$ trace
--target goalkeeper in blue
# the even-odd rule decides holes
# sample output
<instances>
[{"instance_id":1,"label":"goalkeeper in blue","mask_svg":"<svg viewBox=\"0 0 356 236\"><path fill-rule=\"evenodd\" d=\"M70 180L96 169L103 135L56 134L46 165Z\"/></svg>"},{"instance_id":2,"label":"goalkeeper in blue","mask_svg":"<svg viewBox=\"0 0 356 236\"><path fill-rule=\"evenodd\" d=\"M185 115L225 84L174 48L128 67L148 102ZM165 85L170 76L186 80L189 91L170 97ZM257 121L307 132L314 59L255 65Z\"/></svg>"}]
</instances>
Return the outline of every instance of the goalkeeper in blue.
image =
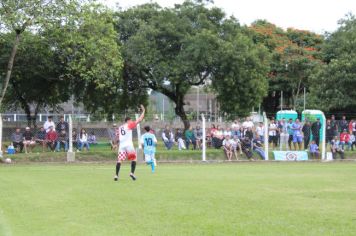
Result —
<instances>
[{"instance_id":1,"label":"goalkeeper in blue","mask_svg":"<svg viewBox=\"0 0 356 236\"><path fill-rule=\"evenodd\" d=\"M149 126L145 126L144 128L146 132L145 134L141 136L141 143L143 146L144 155L146 164L151 166L152 173L154 173L156 165L155 153L156 151L157 140L154 134L150 132L151 130Z\"/></svg>"}]
</instances>

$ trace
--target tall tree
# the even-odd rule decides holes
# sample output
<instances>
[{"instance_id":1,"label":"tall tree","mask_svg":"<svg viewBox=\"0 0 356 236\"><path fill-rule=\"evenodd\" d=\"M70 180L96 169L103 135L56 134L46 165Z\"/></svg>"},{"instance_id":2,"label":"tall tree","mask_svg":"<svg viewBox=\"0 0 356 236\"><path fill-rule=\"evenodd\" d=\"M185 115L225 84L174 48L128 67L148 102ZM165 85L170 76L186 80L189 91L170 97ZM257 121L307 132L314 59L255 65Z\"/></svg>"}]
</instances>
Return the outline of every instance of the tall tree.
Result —
<instances>
[{"instance_id":1,"label":"tall tree","mask_svg":"<svg viewBox=\"0 0 356 236\"><path fill-rule=\"evenodd\" d=\"M321 108L327 111L350 111L354 112L356 108L356 40L356 19L354 15L349 15L339 21L339 28L333 33L326 36L325 44L323 48L323 57L325 64L322 65L316 70L312 80L313 84L312 89L313 106L316 107Z\"/></svg>"},{"instance_id":2,"label":"tall tree","mask_svg":"<svg viewBox=\"0 0 356 236\"><path fill-rule=\"evenodd\" d=\"M68 89L68 82L60 78L62 70L58 57L56 57L47 40L40 35L29 32L24 32L22 36L22 42L19 46L17 56L14 61L14 70L9 85L9 92L5 95L4 102L4 106L15 109L20 106L26 113L29 127L33 124L35 128L37 114L41 109L46 108L55 109L59 103L69 100L70 92ZM8 50L11 46L11 41L5 40L5 47L0 48L0 53ZM0 56L0 69L6 64L6 59ZM12 36L7 34L7 37Z\"/></svg>"},{"instance_id":3,"label":"tall tree","mask_svg":"<svg viewBox=\"0 0 356 236\"><path fill-rule=\"evenodd\" d=\"M13 68L15 56L16 56L21 37L26 30L31 29L36 30L32 27L38 27L42 24L44 24L53 19L60 16L69 6L75 6L77 1L55 0L24 0L26 1L18 0L0 0L0 19L2 31L6 32L13 33L13 40L11 52L9 53L6 71L4 78L1 78L0 99L0 106L1 108L9 83Z\"/></svg>"},{"instance_id":4,"label":"tall tree","mask_svg":"<svg viewBox=\"0 0 356 236\"><path fill-rule=\"evenodd\" d=\"M268 78L269 86L268 96L264 99L263 106L266 111L275 113L280 106L279 99L282 90L285 103L282 108L288 107L296 110L300 110L299 102L300 95L305 87L309 90L310 84L309 78L314 68L322 63L321 58L321 46L323 42L323 37L314 33L308 31L293 29L291 28L284 30L268 22L262 20L258 20L252 24L250 28L255 42L264 44L269 50L272 56L270 62L270 70Z\"/></svg>"},{"instance_id":5,"label":"tall tree","mask_svg":"<svg viewBox=\"0 0 356 236\"><path fill-rule=\"evenodd\" d=\"M182 120L186 129L190 126L184 107L184 97L192 85L204 85L208 81L219 80L232 79L248 80L252 77L243 75L244 69L251 65L243 63L238 64L244 68L240 71L231 63L231 58L224 56L225 52L229 51L231 55L235 53L239 55L242 60L256 52L247 55L247 47L243 47L241 42L237 44L234 40L248 42L251 47L255 46L249 38L244 36L240 26L235 19L226 19L224 12L218 8L206 6L204 1L186 1L182 4L178 4L173 8L161 8L156 4L147 4L129 9L118 14L117 29L120 34L120 40L123 45L123 53L125 61L124 71L127 79L133 79L141 81L142 85L140 88L148 88L163 93L175 103L175 112ZM240 104L232 107L233 111L222 105L222 108L229 112L244 110L250 103L245 104L238 100L239 96L235 96L233 102ZM242 88L255 83L234 83ZM252 99L256 96L245 92L245 100ZM215 86L217 93L224 93L222 87ZM256 72L258 78L261 71L257 68ZM229 73L231 76L223 76Z\"/></svg>"}]
</instances>

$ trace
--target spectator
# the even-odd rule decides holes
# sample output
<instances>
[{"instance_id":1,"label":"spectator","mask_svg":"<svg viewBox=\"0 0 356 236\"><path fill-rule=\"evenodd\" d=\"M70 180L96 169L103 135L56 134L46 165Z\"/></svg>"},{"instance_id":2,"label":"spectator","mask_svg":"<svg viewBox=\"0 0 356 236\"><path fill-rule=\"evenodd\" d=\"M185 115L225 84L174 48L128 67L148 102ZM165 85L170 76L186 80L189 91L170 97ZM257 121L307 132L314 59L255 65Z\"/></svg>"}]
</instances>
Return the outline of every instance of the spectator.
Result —
<instances>
[{"instance_id":1,"label":"spectator","mask_svg":"<svg viewBox=\"0 0 356 236\"><path fill-rule=\"evenodd\" d=\"M119 131L116 124L113 124L113 126L111 130L109 127L108 132L110 140L111 150L117 150L118 146L118 139Z\"/></svg>"},{"instance_id":2,"label":"spectator","mask_svg":"<svg viewBox=\"0 0 356 236\"><path fill-rule=\"evenodd\" d=\"M339 132L342 133L345 129L348 130L349 126L348 128L349 124L347 120L346 121L346 116L343 115L341 120L339 122Z\"/></svg>"},{"instance_id":3,"label":"spectator","mask_svg":"<svg viewBox=\"0 0 356 236\"><path fill-rule=\"evenodd\" d=\"M356 141L355 134L352 133L350 136L351 150L352 151L354 151L354 146L356 146Z\"/></svg>"},{"instance_id":4,"label":"spectator","mask_svg":"<svg viewBox=\"0 0 356 236\"><path fill-rule=\"evenodd\" d=\"M37 143L42 146L42 151L43 153L45 148L46 142L46 132L44 128L45 127L41 127L39 131L37 132L36 137L36 143Z\"/></svg>"},{"instance_id":5,"label":"spectator","mask_svg":"<svg viewBox=\"0 0 356 236\"><path fill-rule=\"evenodd\" d=\"M238 125L234 125L233 123L232 128L232 132L231 130L232 137L238 136L236 137L240 138L241 136L240 126Z\"/></svg>"},{"instance_id":6,"label":"spectator","mask_svg":"<svg viewBox=\"0 0 356 236\"><path fill-rule=\"evenodd\" d=\"M65 129L62 129L58 135L56 149L56 150L58 153L63 146L64 151L67 152L68 150L68 138L67 133Z\"/></svg>"},{"instance_id":7,"label":"spectator","mask_svg":"<svg viewBox=\"0 0 356 236\"><path fill-rule=\"evenodd\" d=\"M162 134L162 138L167 150L169 150L173 147L174 143L174 135L172 131L171 131L169 126L167 125L163 131Z\"/></svg>"},{"instance_id":8,"label":"spectator","mask_svg":"<svg viewBox=\"0 0 356 236\"><path fill-rule=\"evenodd\" d=\"M333 135L334 136L332 137L337 136L339 135L338 130L338 123L335 118L335 115L332 115L331 118L331 125L334 131Z\"/></svg>"},{"instance_id":9,"label":"spectator","mask_svg":"<svg viewBox=\"0 0 356 236\"><path fill-rule=\"evenodd\" d=\"M319 152L319 148L315 141L313 139L310 145L310 151L311 157L316 159L319 158L320 153Z\"/></svg>"},{"instance_id":10,"label":"spectator","mask_svg":"<svg viewBox=\"0 0 356 236\"><path fill-rule=\"evenodd\" d=\"M331 142L331 150L333 158L334 159L336 159L336 155L339 154L341 159L344 159L344 151L341 147L340 142L338 138L338 136L334 136L334 137Z\"/></svg>"},{"instance_id":11,"label":"spectator","mask_svg":"<svg viewBox=\"0 0 356 236\"><path fill-rule=\"evenodd\" d=\"M223 141L222 144L224 151L225 154L227 158L227 160L231 161L232 160L233 150L233 144L230 138L230 135L227 135Z\"/></svg>"},{"instance_id":12,"label":"spectator","mask_svg":"<svg viewBox=\"0 0 356 236\"><path fill-rule=\"evenodd\" d=\"M49 147L51 151L55 151L57 138L58 138L57 132L54 130L54 126L50 126L49 129L49 130L46 135L46 141L47 147Z\"/></svg>"},{"instance_id":13,"label":"spectator","mask_svg":"<svg viewBox=\"0 0 356 236\"><path fill-rule=\"evenodd\" d=\"M178 150L183 150L181 149L185 150L186 148L183 137L183 132L182 130L178 128L177 130L176 128L176 135L175 135L178 146Z\"/></svg>"},{"instance_id":14,"label":"spectator","mask_svg":"<svg viewBox=\"0 0 356 236\"><path fill-rule=\"evenodd\" d=\"M211 144L215 149L216 145L215 143L216 139L215 135L217 130L214 124L212 124L210 131Z\"/></svg>"},{"instance_id":15,"label":"spectator","mask_svg":"<svg viewBox=\"0 0 356 236\"><path fill-rule=\"evenodd\" d=\"M347 146L347 150L350 150L351 148L350 138L350 134L347 131L347 129L344 129L342 133L340 135L340 144L342 149L345 150L344 147L346 144Z\"/></svg>"},{"instance_id":16,"label":"spectator","mask_svg":"<svg viewBox=\"0 0 356 236\"><path fill-rule=\"evenodd\" d=\"M287 123L285 119L286 118L281 118L283 119L279 122L278 127L280 135L280 146L283 150L283 146L285 146L287 150L287 148L289 135L288 132L288 128ZM259 135L261 135L260 133Z\"/></svg>"},{"instance_id":17,"label":"spectator","mask_svg":"<svg viewBox=\"0 0 356 236\"><path fill-rule=\"evenodd\" d=\"M69 124L64 120L64 116L62 116L64 115L60 116L60 120L57 124L56 127L56 131L58 134L61 133L62 130L65 130L66 134L69 132Z\"/></svg>"},{"instance_id":18,"label":"spectator","mask_svg":"<svg viewBox=\"0 0 356 236\"><path fill-rule=\"evenodd\" d=\"M15 132L13 133L12 133L11 137L11 141L17 153L18 152L22 152L24 146L23 141L23 133L22 135L21 130L20 128L16 128Z\"/></svg>"},{"instance_id":19,"label":"spectator","mask_svg":"<svg viewBox=\"0 0 356 236\"><path fill-rule=\"evenodd\" d=\"M249 160L253 160L253 155L251 149L252 149L251 145L251 141L248 137L244 137L241 141L242 152L244 153Z\"/></svg>"},{"instance_id":20,"label":"spectator","mask_svg":"<svg viewBox=\"0 0 356 236\"><path fill-rule=\"evenodd\" d=\"M88 137L88 141L90 145L96 145L97 144L97 140L94 132L93 130L89 135Z\"/></svg>"},{"instance_id":21,"label":"spectator","mask_svg":"<svg viewBox=\"0 0 356 236\"><path fill-rule=\"evenodd\" d=\"M203 136L203 132L202 128L198 125L195 130L194 133L196 139L197 149L201 149Z\"/></svg>"},{"instance_id":22,"label":"spectator","mask_svg":"<svg viewBox=\"0 0 356 236\"><path fill-rule=\"evenodd\" d=\"M319 146L320 138L320 131L321 127L320 118L317 118L317 121L312 124L311 129L312 134L313 138L313 139L318 146Z\"/></svg>"},{"instance_id":23,"label":"spectator","mask_svg":"<svg viewBox=\"0 0 356 236\"><path fill-rule=\"evenodd\" d=\"M247 137L251 140L253 140L254 137L253 132L251 127L248 127L245 133L245 137Z\"/></svg>"},{"instance_id":24,"label":"spectator","mask_svg":"<svg viewBox=\"0 0 356 236\"><path fill-rule=\"evenodd\" d=\"M351 120L349 126L350 135L351 134L356 135L356 120Z\"/></svg>"},{"instance_id":25,"label":"spectator","mask_svg":"<svg viewBox=\"0 0 356 236\"><path fill-rule=\"evenodd\" d=\"M253 129L252 128L254 127L254 123L252 121L250 117L247 117L243 123L242 122L243 131L243 135L245 135L245 133L248 129L249 128Z\"/></svg>"},{"instance_id":26,"label":"spectator","mask_svg":"<svg viewBox=\"0 0 356 236\"><path fill-rule=\"evenodd\" d=\"M231 139L233 149L233 153L236 159L237 160L238 160L238 156L237 151L239 151L240 155L242 155L242 151L241 142L239 138L237 138L239 137L235 135L235 137L234 135L232 141Z\"/></svg>"},{"instance_id":27,"label":"spectator","mask_svg":"<svg viewBox=\"0 0 356 236\"><path fill-rule=\"evenodd\" d=\"M307 150L309 145L311 132L311 124L307 119L304 124L302 129L304 140L304 149Z\"/></svg>"},{"instance_id":28,"label":"spectator","mask_svg":"<svg viewBox=\"0 0 356 236\"><path fill-rule=\"evenodd\" d=\"M10 143L8 147L7 148L7 154L11 155L14 154L15 154L15 149L13 145L13 143Z\"/></svg>"},{"instance_id":29,"label":"spectator","mask_svg":"<svg viewBox=\"0 0 356 236\"><path fill-rule=\"evenodd\" d=\"M219 149L222 145L222 144L224 137L224 133L223 129L219 126L217 126L217 130L215 131L213 139L214 147L214 148Z\"/></svg>"},{"instance_id":30,"label":"spectator","mask_svg":"<svg viewBox=\"0 0 356 236\"><path fill-rule=\"evenodd\" d=\"M263 122L259 122L259 126L256 129L256 138L258 137L261 143L265 142L264 141L265 130L264 127Z\"/></svg>"},{"instance_id":31,"label":"spectator","mask_svg":"<svg viewBox=\"0 0 356 236\"><path fill-rule=\"evenodd\" d=\"M46 131L47 134L49 132L50 130L51 125L54 129L55 125L54 121L53 123L53 118L52 116L48 116L48 120L44 123L44 126L43 126Z\"/></svg>"},{"instance_id":32,"label":"spectator","mask_svg":"<svg viewBox=\"0 0 356 236\"><path fill-rule=\"evenodd\" d=\"M79 150L82 151L83 149L84 146L88 152L90 148L89 146L88 137L88 136L84 128L82 128L80 132L79 139Z\"/></svg>"},{"instance_id":33,"label":"spectator","mask_svg":"<svg viewBox=\"0 0 356 236\"><path fill-rule=\"evenodd\" d=\"M226 137L228 134L231 138L232 137L232 133L231 128L228 127L223 133L224 133L224 137Z\"/></svg>"},{"instance_id":34,"label":"spectator","mask_svg":"<svg viewBox=\"0 0 356 236\"><path fill-rule=\"evenodd\" d=\"M277 145L277 128L278 130L277 124L276 124L274 119L272 117L272 119L269 125L269 143L272 143L272 148L274 149Z\"/></svg>"},{"instance_id":35,"label":"spectator","mask_svg":"<svg viewBox=\"0 0 356 236\"><path fill-rule=\"evenodd\" d=\"M291 144L293 140L293 129L292 131L293 120L290 118L288 121L287 126L288 136L289 134L288 140L288 144L289 150L292 150Z\"/></svg>"},{"instance_id":36,"label":"spectator","mask_svg":"<svg viewBox=\"0 0 356 236\"><path fill-rule=\"evenodd\" d=\"M303 139L301 131L302 129L299 119L296 119L294 123L292 124L293 136L293 142L294 150L297 150L296 144L298 143L299 150L301 150L302 139Z\"/></svg>"},{"instance_id":37,"label":"spectator","mask_svg":"<svg viewBox=\"0 0 356 236\"><path fill-rule=\"evenodd\" d=\"M190 144L194 145L193 146L193 150L197 149L196 148L196 140L193 132L192 127L189 127L189 129L185 131L185 135L186 147L188 151L189 149Z\"/></svg>"},{"instance_id":38,"label":"spectator","mask_svg":"<svg viewBox=\"0 0 356 236\"><path fill-rule=\"evenodd\" d=\"M332 127L331 121L329 118L326 122L326 145L331 143L331 142L335 135L335 131L333 125Z\"/></svg>"},{"instance_id":39,"label":"spectator","mask_svg":"<svg viewBox=\"0 0 356 236\"><path fill-rule=\"evenodd\" d=\"M24 142L23 140L25 151L25 153L32 152L33 148L35 147L36 143L34 139L34 136L30 129L30 127L26 127L25 130L25 132L23 134Z\"/></svg>"},{"instance_id":40,"label":"spectator","mask_svg":"<svg viewBox=\"0 0 356 236\"><path fill-rule=\"evenodd\" d=\"M262 160L265 160L265 153L263 149L263 146L258 136L257 134L256 139L254 139L252 144L253 146L253 150L260 156Z\"/></svg>"},{"instance_id":41,"label":"spectator","mask_svg":"<svg viewBox=\"0 0 356 236\"><path fill-rule=\"evenodd\" d=\"M240 124L238 120L235 120L231 126L231 129L234 130L239 130L240 128Z\"/></svg>"}]
</instances>

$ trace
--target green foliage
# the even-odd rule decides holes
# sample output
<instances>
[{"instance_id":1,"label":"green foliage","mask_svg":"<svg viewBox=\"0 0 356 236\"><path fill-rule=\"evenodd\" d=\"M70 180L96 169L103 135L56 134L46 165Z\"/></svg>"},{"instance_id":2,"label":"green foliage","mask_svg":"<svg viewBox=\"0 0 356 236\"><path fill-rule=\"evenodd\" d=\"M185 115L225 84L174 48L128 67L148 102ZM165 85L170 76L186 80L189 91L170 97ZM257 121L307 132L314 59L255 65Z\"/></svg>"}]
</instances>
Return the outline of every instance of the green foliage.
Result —
<instances>
[{"instance_id":1,"label":"green foliage","mask_svg":"<svg viewBox=\"0 0 356 236\"><path fill-rule=\"evenodd\" d=\"M59 103L69 100L70 92L68 89L68 82L60 78L63 69L60 65L59 61L51 47L50 43L44 38L39 35L24 31L21 43L18 50L14 65L14 71L10 83L9 92L6 96L4 102L9 108L22 107L29 117L32 112L36 114L41 109L46 107L54 109ZM0 71L3 72L6 66L8 56L7 54L11 47L11 40L6 40L6 45L0 49L5 56L0 58ZM6 38L12 38L13 34L7 34ZM31 108L33 106L33 111Z\"/></svg>"},{"instance_id":2,"label":"green foliage","mask_svg":"<svg viewBox=\"0 0 356 236\"><path fill-rule=\"evenodd\" d=\"M296 110L301 110L301 106L296 106L305 86L309 91L310 85L310 77L314 68L321 64L321 46L323 42L323 37L308 31L289 28L286 31L268 22L259 20L251 24L251 34L255 42L259 44L261 43L267 47L271 53L269 80L269 88L268 95L264 100L263 107L268 112L274 112L279 108L279 101L280 91L283 91L284 103L288 108L292 108Z\"/></svg>"},{"instance_id":3,"label":"green foliage","mask_svg":"<svg viewBox=\"0 0 356 236\"><path fill-rule=\"evenodd\" d=\"M244 33L236 19L225 19L225 14L221 9L213 7L207 7L203 1L186 1L182 4L178 4L173 8L161 8L155 4L147 4L132 8L119 13L117 17L117 29L120 34L120 39L123 45L123 53L125 61L124 69L126 77L130 80L140 80L142 84L141 88L149 88L162 93L171 99L176 105L175 110L176 114L181 117L186 128L189 127L189 120L184 109L184 97L192 85L204 85L209 81L213 81L213 87L218 94L218 98L221 103L225 102L225 94L231 94L230 99L234 106L221 106L222 110L231 113L246 113L252 106L257 105L265 94L267 84L263 77L267 74L265 65L266 51L259 46L254 45L251 40ZM228 85L231 91L226 93L221 85ZM245 93L237 94L236 90L241 90ZM256 93L249 93L257 87ZM236 62L230 58L236 58Z\"/></svg>"},{"instance_id":4,"label":"green foliage","mask_svg":"<svg viewBox=\"0 0 356 236\"><path fill-rule=\"evenodd\" d=\"M325 42L324 51L323 51L326 64L316 69L313 78L313 83L312 92L313 104L315 107L319 107L327 111L334 110L356 110L356 90L354 89L356 86L356 40L356 19L352 14L340 21L340 26L337 31L329 35Z\"/></svg>"}]
</instances>

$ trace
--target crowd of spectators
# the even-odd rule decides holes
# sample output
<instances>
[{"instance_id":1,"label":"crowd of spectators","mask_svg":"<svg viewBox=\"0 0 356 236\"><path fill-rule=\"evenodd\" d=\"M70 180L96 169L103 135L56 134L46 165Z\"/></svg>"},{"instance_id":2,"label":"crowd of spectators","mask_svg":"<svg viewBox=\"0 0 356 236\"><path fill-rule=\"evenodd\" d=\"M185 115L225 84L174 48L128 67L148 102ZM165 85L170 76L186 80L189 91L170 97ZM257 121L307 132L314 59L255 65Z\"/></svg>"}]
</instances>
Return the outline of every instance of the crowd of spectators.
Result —
<instances>
[{"instance_id":1,"label":"crowd of spectators","mask_svg":"<svg viewBox=\"0 0 356 236\"><path fill-rule=\"evenodd\" d=\"M40 146L43 152L50 150L50 151L57 152L63 151L67 152L69 147L69 124L64 120L64 116L61 116L59 122L55 124L52 116L49 116L47 120L39 129L35 134L30 127L26 127L24 132L21 132L21 128L16 128L14 133L11 134L11 143L8 145L7 150L8 153L22 153L24 149L26 153L32 152L35 146ZM74 150L81 151L85 149L89 151L91 143L92 145L97 143L95 134L92 132L88 135L83 127L78 136L76 129L72 129L72 142Z\"/></svg>"},{"instance_id":2,"label":"crowd of spectators","mask_svg":"<svg viewBox=\"0 0 356 236\"><path fill-rule=\"evenodd\" d=\"M254 159L254 155L265 160L264 145L265 137L267 137L270 149L273 150L284 150L305 151L309 152L311 158L315 159L320 158L319 148L321 140L322 125L319 118L310 122L307 118L303 123L298 119L287 119L283 118L279 120L271 117L268 124L267 136L265 134L265 127L263 122L254 123L251 118L247 118L242 122L236 120L229 126L224 127L212 125L207 131L207 141L208 147L224 150L227 160L237 159L244 154L249 159ZM331 150L334 159L338 153L343 160L345 150L353 150L356 145L355 141L356 129L356 120L347 121L344 115L340 121L335 121L335 116L331 116L326 122L326 141L328 150ZM191 127L185 131L176 128L175 133L168 125L163 129L161 136L167 150L171 150L176 143L178 150L191 149L200 149L202 141L202 130L199 125L195 128Z\"/></svg>"}]
</instances>

